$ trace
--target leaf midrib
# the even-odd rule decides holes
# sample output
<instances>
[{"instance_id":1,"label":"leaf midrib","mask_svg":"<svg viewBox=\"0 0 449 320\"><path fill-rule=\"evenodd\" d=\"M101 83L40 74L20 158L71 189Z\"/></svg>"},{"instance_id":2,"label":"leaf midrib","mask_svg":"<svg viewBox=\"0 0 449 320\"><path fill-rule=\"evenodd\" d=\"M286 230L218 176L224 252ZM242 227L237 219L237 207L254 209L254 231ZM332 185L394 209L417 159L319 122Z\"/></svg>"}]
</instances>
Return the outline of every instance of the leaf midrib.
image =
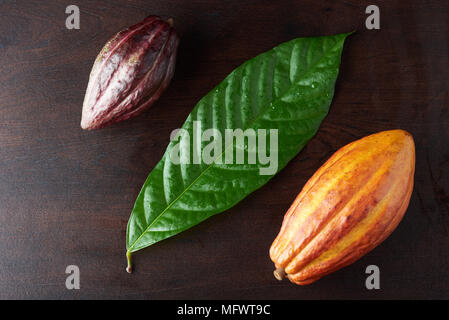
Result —
<instances>
[{"instance_id":1,"label":"leaf midrib","mask_svg":"<svg viewBox=\"0 0 449 320\"><path fill-rule=\"evenodd\" d=\"M229 147L235 145L232 143L227 146L225 146L224 151L214 159L212 163L206 167L192 183L177 197L156 217L133 243L128 249L127 252L136 252L132 250L139 241L148 231L161 216L165 214L173 205L175 203L203 176L204 172L205 173L214 165L216 160L221 157L224 153ZM301 76L300 76L296 82L297 83L302 79L303 79L331 52L332 52L337 45L347 37L343 37L343 38L337 41L332 47L327 50L317 62L310 68ZM290 86L286 91L279 95L277 99L271 101L262 111L259 115L255 117L244 131L252 127L252 126L266 111L273 103L281 99L281 97L292 87ZM141 250L140 248L135 251ZM172 230L167 230L168 232Z\"/></svg>"}]
</instances>

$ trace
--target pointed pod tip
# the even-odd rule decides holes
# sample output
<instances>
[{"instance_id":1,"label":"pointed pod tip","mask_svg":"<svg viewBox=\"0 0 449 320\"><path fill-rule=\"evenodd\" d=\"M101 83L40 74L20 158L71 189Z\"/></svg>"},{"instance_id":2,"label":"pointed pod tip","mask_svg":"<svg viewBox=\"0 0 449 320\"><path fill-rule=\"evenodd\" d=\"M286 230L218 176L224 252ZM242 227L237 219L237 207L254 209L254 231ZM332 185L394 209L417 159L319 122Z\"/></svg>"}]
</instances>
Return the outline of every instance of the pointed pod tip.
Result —
<instances>
[{"instance_id":1,"label":"pointed pod tip","mask_svg":"<svg viewBox=\"0 0 449 320\"><path fill-rule=\"evenodd\" d=\"M94 129L94 124L92 120L83 112L80 124L80 127L84 130L90 130Z\"/></svg>"}]
</instances>

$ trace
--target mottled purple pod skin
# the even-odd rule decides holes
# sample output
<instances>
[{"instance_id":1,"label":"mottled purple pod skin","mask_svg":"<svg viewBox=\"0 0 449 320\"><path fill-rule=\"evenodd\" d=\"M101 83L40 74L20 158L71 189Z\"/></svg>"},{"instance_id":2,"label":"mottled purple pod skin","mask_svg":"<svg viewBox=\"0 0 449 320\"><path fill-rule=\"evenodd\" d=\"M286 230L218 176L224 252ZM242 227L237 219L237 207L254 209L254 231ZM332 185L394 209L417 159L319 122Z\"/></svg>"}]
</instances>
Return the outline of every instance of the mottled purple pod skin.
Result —
<instances>
[{"instance_id":1,"label":"mottled purple pod skin","mask_svg":"<svg viewBox=\"0 0 449 320\"><path fill-rule=\"evenodd\" d=\"M171 24L162 20L156 16L149 16L141 22L117 33L112 39L108 41L99 54L92 69L83 105L81 127L87 130L98 129L109 125L138 115L152 105L160 96L172 79L175 67L177 49L179 38Z\"/></svg>"}]
</instances>

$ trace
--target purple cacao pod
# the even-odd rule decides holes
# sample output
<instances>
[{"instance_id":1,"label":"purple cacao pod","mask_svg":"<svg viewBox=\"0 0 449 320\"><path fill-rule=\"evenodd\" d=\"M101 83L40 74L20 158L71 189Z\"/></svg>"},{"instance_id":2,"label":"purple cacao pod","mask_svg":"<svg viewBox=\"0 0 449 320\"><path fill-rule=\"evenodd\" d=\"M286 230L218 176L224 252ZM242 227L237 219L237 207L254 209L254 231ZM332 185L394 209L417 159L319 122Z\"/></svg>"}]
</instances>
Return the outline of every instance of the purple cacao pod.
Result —
<instances>
[{"instance_id":1,"label":"purple cacao pod","mask_svg":"<svg viewBox=\"0 0 449 320\"><path fill-rule=\"evenodd\" d=\"M152 105L160 96L170 82L174 73L177 49L179 40L170 20L166 22L155 16L149 16L141 22L117 33L112 39L107 42L97 57L91 72L82 110L81 127L86 130L97 129L136 116Z\"/></svg>"}]
</instances>

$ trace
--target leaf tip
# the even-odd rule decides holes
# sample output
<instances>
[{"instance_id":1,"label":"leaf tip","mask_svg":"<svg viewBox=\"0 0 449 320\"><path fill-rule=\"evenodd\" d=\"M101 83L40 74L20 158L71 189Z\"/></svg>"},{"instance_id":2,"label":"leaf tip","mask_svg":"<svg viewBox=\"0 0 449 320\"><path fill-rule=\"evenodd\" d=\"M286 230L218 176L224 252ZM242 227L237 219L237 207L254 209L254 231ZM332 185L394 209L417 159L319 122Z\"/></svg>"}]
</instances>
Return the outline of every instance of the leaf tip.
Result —
<instances>
[{"instance_id":1,"label":"leaf tip","mask_svg":"<svg viewBox=\"0 0 449 320\"><path fill-rule=\"evenodd\" d=\"M357 32L357 30L353 30L345 33L340 34L345 38L346 38L353 34Z\"/></svg>"}]
</instances>

